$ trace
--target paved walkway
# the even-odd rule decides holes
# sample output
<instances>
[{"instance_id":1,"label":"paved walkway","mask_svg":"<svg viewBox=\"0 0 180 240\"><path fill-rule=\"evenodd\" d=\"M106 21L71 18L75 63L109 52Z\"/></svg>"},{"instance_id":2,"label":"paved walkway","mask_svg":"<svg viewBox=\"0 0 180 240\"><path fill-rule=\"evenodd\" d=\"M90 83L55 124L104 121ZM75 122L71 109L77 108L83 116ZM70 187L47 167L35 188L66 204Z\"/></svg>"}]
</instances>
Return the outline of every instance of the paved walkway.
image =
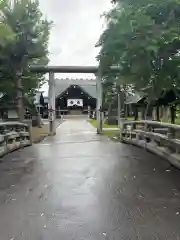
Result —
<instances>
[{"instance_id":1,"label":"paved walkway","mask_svg":"<svg viewBox=\"0 0 180 240\"><path fill-rule=\"evenodd\" d=\"M165 161L140 149L131 146L113 142L102 136L97 136L96 131L90 124L83 120L67 120L58 128L56 137L47 139L41 143L6 156L0 166L0 239L5 240L109 240L122 240L133 239L152 240L159 239L178 240L180 235L180 172L172 167Z\"/></svg>"}]
</instances>

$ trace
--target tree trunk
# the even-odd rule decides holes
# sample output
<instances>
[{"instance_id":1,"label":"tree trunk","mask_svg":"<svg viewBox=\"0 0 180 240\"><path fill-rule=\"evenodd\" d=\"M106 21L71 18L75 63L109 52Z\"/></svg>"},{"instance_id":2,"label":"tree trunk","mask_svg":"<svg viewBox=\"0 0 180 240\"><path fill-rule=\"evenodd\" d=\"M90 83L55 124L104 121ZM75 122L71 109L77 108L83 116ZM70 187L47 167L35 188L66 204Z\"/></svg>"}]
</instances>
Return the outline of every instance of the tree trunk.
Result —
<instances>
[{"instance_id":1,"label":"tree trunk","mask_svg":"<svg viewBox=\"0 0 180 240\"><path fill-rule=\"evenodd\" d=\"M137 121L138 119L138 107L135 106L134 113L134 120Z\"/></svg>"},{"instance_id":2,"label":"tree trunk","mask_svg":"<svg viewBox=\"0 0 180 240\"><path fill-rule=\"evenodd\" d=\"M38 118L36 118L37 120L37 124L39 128L43 126L42 125L41 115L38 113L36 117Z\"/></svg>"},{"instance_id":3,"label":"tree trunk","mask_svg":"<svg viewBox=\"0 0 180 240\"><path fill-rule=\"evenodd\" d=\"M129 111L128 106L129 105L125 104L125 116L123 117L127 118L129 115Z\"/></svg>"},{"instance_id":4,"label":"tree trunk","mask_svg":"<svg viewBox=\"0 0 180 240\"><path fill-rule=\"evenodd\" d=\"M42 123L40 114L36 106L34 105L33 104L32 110L32 114L33 126L42 127Z\"/></svg>"},{"instance_id":5,"label":"tree trunk","mask_svg":"<svg viewBox=\"0 0 180 240\"><path fill-rule=\"evenodd\" d=\"M160 121L160 114L159 109L159 105L157 103L156 112L156 120L159 121Z\"/></svg>"},{"instance_id":6,"label":"tree trunk","mask_svg":"<svg viewBox=\"0 0 180 240\"><path fill-rule=\"evenodd\" d=\"M142 120L145 120L145 112L146 110L144 106L143 106L141 110L142 116Z\"/></svg>"},{"instance_id":7,"label":"tree trunk","mask_svg":"<svg viewBox=\"0 0 180 240\"><path fill-rule=\"evenodd\" d=\"M132 117L133 115L133 105L131 104L129 104L129 117Z\"/></svg>"},{"instance_id":8,"label":"tree trunk","mask_svg":"<svg viewBox=\"0 0 180 240\"><path fill-rule=\"evenodd\" d=\"M112 103L110 103L108 109L108 118L110 116L112 108Z\"/></svg>"},{"instance_id":9,"label":"tree trunk","mask_svg":"<svg viewBox=\"0 0 180 240\"><path fill-rule=\"evenodd\" d=\"M17 85L17 110L18 116L20 121L23 121L24 119L24 111L23 96L23 92L22 81L22 77L21 79L22 75L20 74L18 74Z\"/></svg>"},{"instance_id":10,"label":"tree trunk","mask_svg":"<svg viewBox=\"0 0 180 240\"><path fill-rule=\"evenodd\" d=\"M148 103L145 110L145 120L148 120L149 114L150 102L148 102Z\"/></svg>"},{"instance_id":11,"label":"tree trunk","mask_svg":"<svg viewBox=\"0 0 180 240\"><path fill-rule=\"evenodd\" d=\"M170 107L171 115L171 123L174 124L175 124L175 120L176 110L176 106L172 106Z\"/></svg>"}]
</instances>

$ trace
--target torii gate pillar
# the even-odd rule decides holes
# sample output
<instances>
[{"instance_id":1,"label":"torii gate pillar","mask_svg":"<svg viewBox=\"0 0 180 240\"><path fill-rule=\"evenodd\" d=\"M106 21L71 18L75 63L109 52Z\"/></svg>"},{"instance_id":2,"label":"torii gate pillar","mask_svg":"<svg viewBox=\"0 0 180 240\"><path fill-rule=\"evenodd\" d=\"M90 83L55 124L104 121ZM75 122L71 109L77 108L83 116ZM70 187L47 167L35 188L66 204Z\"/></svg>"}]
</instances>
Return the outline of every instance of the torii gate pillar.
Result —
<instances>
[{"instance_id":1,"label":"torii gate pillar","mask_svg":"<svg viewBox=\"0 0 180 240\"><path fill-rule=\"evenodd\" d=\"M97 125L97 134L102 134L102 94L103 96L102 89L102 81L100 72L98 72L98 74L96 76L96 80L97 96L97 105L96 109Z\"/></svg>"},{"instance_id":2,"label":"torii gate pillar","mask_svg":"<svg viewBox=\"0 0 180 240\"><path fill-rule=\"evenodd\" d=\"M56 129L55 122L56 118L55 101L55 83L54 74L53 72L49 72L49 135L52 136L56 135Z\"/></svg>"}]
</instances>

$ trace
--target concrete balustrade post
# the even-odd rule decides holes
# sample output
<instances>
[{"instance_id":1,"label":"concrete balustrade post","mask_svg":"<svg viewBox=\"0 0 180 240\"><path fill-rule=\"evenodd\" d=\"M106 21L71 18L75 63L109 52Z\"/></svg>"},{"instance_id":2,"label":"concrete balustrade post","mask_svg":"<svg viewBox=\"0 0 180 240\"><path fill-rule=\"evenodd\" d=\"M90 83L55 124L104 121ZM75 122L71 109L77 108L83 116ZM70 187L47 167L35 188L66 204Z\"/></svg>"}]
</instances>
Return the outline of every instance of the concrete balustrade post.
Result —
<instances>
[{"instance_id":1,"label":"concrete balustrade post","mask_svg":"<svg viewBox=\"0 0 180 240\"><path fill-rule=\"evenodd\" d=\"M175 129L174 129L170 127L168 127L168 135L167 133L168 139L174 139L176 135L176 133Z\"/></svg>"}]
</instances>

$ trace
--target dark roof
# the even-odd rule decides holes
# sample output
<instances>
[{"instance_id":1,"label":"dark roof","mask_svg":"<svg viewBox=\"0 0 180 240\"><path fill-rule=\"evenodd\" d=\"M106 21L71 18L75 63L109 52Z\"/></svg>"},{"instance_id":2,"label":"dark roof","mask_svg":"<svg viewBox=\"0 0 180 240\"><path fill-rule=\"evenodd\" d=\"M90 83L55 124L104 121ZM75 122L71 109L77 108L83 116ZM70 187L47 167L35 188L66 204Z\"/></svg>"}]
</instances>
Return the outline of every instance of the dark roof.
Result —
<instances>
[{"instance_id":1,"label":"dark roof","mask_svg":"<svg viewBox=\"0 0 180 240\"><path fill-rule=\"evenodd\" d=\"M90 80L78 79L55 79L55 91L56 97L60 96L66 89L73 85L76 85L80 87L89 95L93 98L97 98L96 87L96 81L91 79Z\"/></svg>"},{"instance_id":2,"label":"dark roof","mask_svg":"<svg viewBox=\"0 0 180 240\"><path fill-rule=\"evenodd\" d=\"M166 105L174 103L179 103L180 99L180 91L177 87L176 89L172 89L168 91L162 91L161 97L156 101L159 105Z\"/></svg>"},{"instance_id":3,"label":"dark roof","mask_svg":"<svg viewBox=\"0 0 180 240\"><path fill-rule=\"evenodd\" d=\"M180 101L180 90L178 89L171 90L167 91L162 90L162 93L160 97L156 100L152 101L152 105L156 105L157 104L162 105L166 105L175 103L179 103ZM126 99L125 104L144 104L146 100L146 94L144 93L138 93L138 92L132 95L127 96Z\"/></svg>"},{"instance_id":4,"label":"dark roof","mask_svg":"<svg viewBox=\"0 0 180 240\"><path fill-rule=\"evenodd\" d=\"M145 94L143 93L136 92L136 93L126 96L126 99L125 104L128 104L126 105L131 104L136 104L140 102L141 100L145 98Z\"/></svg>"}]
</instances>

